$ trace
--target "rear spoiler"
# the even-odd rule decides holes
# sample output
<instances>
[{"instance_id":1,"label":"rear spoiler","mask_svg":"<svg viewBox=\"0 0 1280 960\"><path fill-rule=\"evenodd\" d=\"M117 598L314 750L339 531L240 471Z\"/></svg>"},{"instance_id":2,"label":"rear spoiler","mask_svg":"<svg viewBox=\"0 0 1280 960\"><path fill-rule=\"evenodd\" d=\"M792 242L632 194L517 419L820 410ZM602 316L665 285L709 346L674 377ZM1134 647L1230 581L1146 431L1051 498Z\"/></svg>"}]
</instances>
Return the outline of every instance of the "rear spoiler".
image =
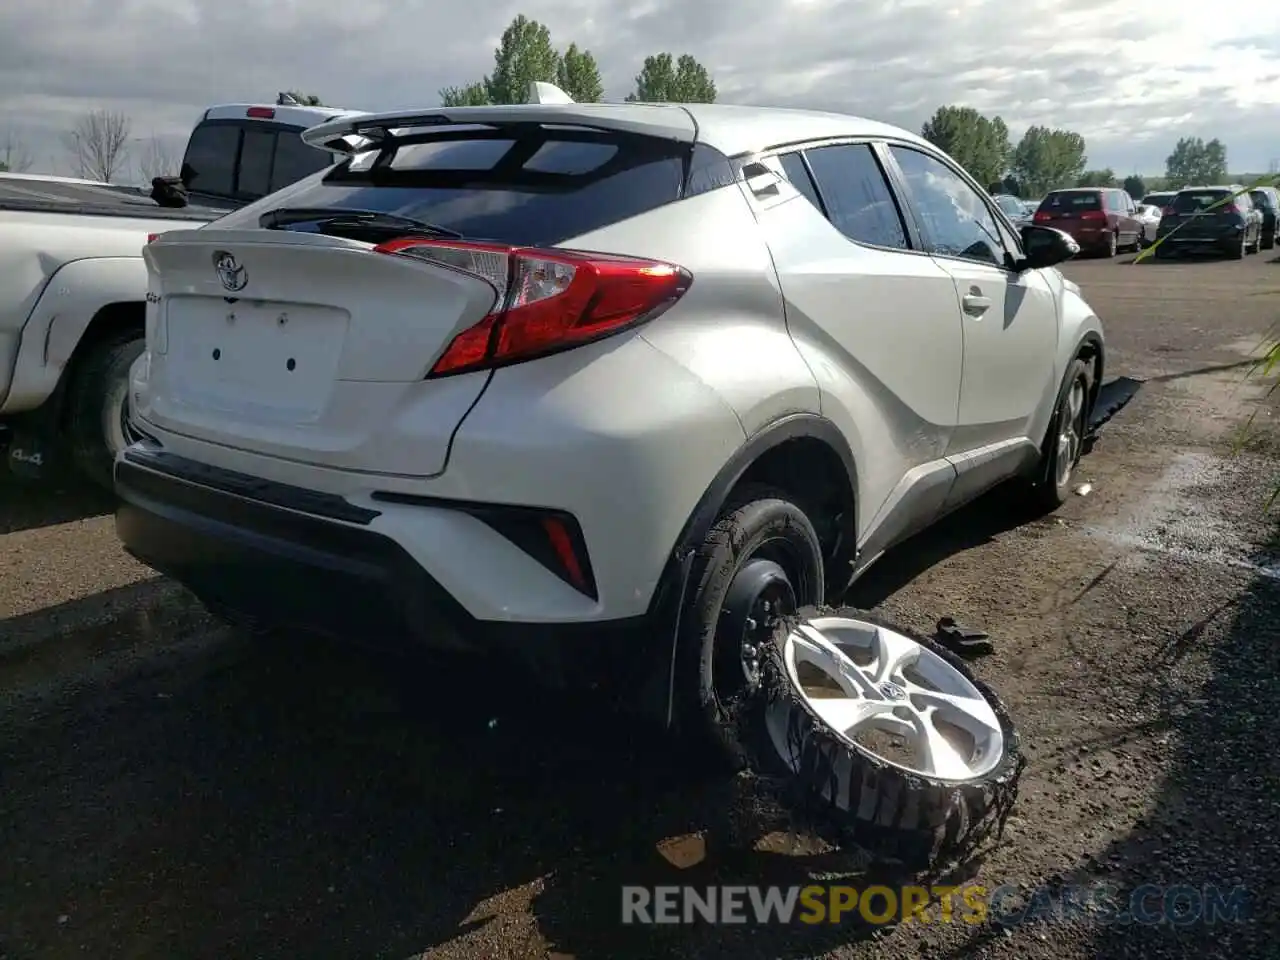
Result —
<instances>
[{"instance_id":1,"label":"rear spoiler","mask_svg":"<svg viewBox=\"0 0 1280 960\"><path fill-rule=\"evenodd\" d=\"M330 152L350 154L369 150L396 139L400 131L461 125L494 127L519 124L548 124L636 134L689 143L696 139L697 129L690 114L679 105L576 103L551 84L535 83L531 85L530 103L498 106L441 107L426 111L408 111L368 114L325 122L301 132L302 140L311 147Z\"/></svg>"}]
</instances>

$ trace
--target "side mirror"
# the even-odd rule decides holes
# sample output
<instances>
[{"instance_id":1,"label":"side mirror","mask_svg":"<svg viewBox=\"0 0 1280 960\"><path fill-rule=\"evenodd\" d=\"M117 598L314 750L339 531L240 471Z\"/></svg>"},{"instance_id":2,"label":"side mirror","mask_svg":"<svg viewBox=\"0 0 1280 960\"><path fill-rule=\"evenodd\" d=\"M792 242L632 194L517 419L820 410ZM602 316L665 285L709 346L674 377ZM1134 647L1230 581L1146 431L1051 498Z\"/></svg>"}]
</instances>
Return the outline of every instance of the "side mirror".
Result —
<instances>
[{"instance_id":1,"label":"side mirror","mask_svg":"<svg viewBox=\"0 0 1280 960\"><path fill-rule=\"evenodd\" d=\"M1069 234L1053 228L1037 225L1028 225L1021 228L1025 258L1016 265L1021 270L1038 269L1053 266L1071 259L1080 252L1080 246Z\"/></svg>"}]
</instances>

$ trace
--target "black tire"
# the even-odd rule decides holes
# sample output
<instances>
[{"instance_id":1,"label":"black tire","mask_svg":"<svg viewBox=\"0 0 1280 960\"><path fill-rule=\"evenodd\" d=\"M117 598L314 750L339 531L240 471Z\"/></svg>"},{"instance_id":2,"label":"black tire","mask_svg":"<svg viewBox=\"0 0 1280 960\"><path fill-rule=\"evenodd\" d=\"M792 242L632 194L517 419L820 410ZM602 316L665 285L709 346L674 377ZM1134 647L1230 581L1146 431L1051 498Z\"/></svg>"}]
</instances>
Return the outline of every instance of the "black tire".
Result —
<instances>
[{"instance_id":1,"label":"black tire","mask_svg":"<svg viewBox=\"0 0 1280 960\"><path fill-rule=\"evenodd\" d=\"M1083 450L1093 392L1093 369L1078 357L1069 366L1060 389L1053 416L1042 447L1041 466L1031 490L1031 505L1038 513L1049 513L1061 507L1069 497L1076 468ZM1069 414L1069 401L1072 389L1077 382L1083 385L1084 401L1078 414L1076 427L1080 441L1072 462L1063 477L1059 480L1059 445L1057 441L1065 425L1064 420Z\"/></svg>"},{"instance_id":2,"label":"black tire","mask_svg":"<svg viewBox=\"0 0 1280 960\"><path fill-rule=\"evenodd\" d=\"M821 543L811 519L789 494L768 487L752 486L731 499L695 555L681 617L674 686L680 732L734 770L742 770L747 758L737 735L737 713L751 692L741 662L724 655L742 641L736 632L743 629L725 606L736 578L754 561L778 563L787 574L793 597L782 599L782 614L821 600L825 581ZM762 640L768 640L768 623L759 623ZM742 686L733 689L734 670L741 674Z\"/></svg>"},{"instance_id":3,"label":"black tire","mask_svg":"<svg viewBox=\"0 0 1280 960\"><path fill-rule=\"evenodd\" d=\"M1231 260L1244 260L1248 252L1247 235L1242 234L1241 240L1238 245L1234 245L1228 250L1227 255Z\"/></svg>"},{"instance_id":4,"label":"black tire","mask_svg":"<svg viewBox=\"0 0 1280 960\"><path fill-rule=\"evenodd\" d=\"M1118 233L1114 231L1108 234L1108 239L1105 247L1101 250L1100 255L1105 258L1110 259L1114 258L1117 254L1119 249Z\"/></svg>"},{"instance_id":5,"label":"black tire","mask_svg":"<svg viewBox=\"0 0 1280 960\"><path fill-rule=\"evenodd\" d=\"M124 420L127 409L130 368L146 346L141 333L130 333L95 345L76 364L68 395L68 436L72 457L77 468L93 482L109 490L113 488L113 468L116 452L129 440Z\"/></svg>"},{"instance_id":6,"label":"black tire","mask_svg":"<svg viewBox=\"0 0 1280 960\"><path fill-rule=\"evenodd\" d=\"M996 693L975 676L967 664L931 639L855 608L808 607L779 623L763 667L762 696L756 698L747 734L752 765L765 783L777 784L778 798L805 826L837 847L856 847L881 863L895 863L912 870L955 867L974 856L1001 834L1017 796L1019 778L1026 765L1017 732L1008 711ZM966 781L942 781L898 767L825 725L790 682L782 657L782 641L798 622L821 616L845 616L884 626L906 636L935 653L968 679L990 704L1004 734L1004 755L990 772ZM790 757L781 757L765 726L765 713L785 709L785 728Z\"/></svg>"},{"instance_id":7,"label":"black tire","mask_svg":"<svg viewBox=\"0 0 1280 960\"><path fill-rule=\"evenodd\" d=\"M1260 242L1262 250L1269 250L1274 248L1276 244L1276 234L1274 230L1270 236L1264 236Z\"/></svg>"}]
</instances>

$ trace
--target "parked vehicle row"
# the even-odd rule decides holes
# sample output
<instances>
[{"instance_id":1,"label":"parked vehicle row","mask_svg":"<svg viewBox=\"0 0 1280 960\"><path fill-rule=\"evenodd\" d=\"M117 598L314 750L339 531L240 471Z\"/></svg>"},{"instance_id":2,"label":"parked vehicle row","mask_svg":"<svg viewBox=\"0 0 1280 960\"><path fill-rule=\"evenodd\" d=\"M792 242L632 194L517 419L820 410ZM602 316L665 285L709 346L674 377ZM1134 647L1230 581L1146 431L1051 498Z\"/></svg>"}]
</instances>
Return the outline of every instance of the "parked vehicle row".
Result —
<instances>
[{"instance_id":1,"label":"parked vehicle row","mask_svg":"<svg viewBox=\"0 0 1280 960\"><path fill-rule=\"evenodd\" d=\"M1014 229L997 204L949 157L918 136L881 123L826 113L699 104L579 104L538 84L533 104L445 108L337 119L302 135L313 148L343 152L342 161L198 229L167 231L147 244L147 350L132 367L130 412L138 439L116 458L117 531L128 550L235 623L300 627L373 643L502 652L558 678L608 685L688 732L736 752L735 704L757 685L777 614L835 599L887 549L1004 480L1017 479L1045 511L1067 499L1104 365L1103 324L1056 266L1080 249L1066 233L1034 225ZM927 695L901 675L911 652L876 634L876 699ZM989 766L981 739L935 780L971 784Z\"/></svg>"},{"instance_id":2,"label":"parked vehicle row","mask_svg":"<svg viewBox=\"0 0 1280 960\"><path fill-rule=\"evenodd\" d=\"M1280 193L1273 187L1261 187L1249 190L1239 185L1189 186L1180 190L1150 193L1138 204L1121 188L1075 188L1052 191L1041 202L1032 222L1062 230L1075 238L1085 254L1112 258L1120 250L1137 251L1158 242L1154 256L1164 259L1187 253L1218 253L1240 260L1248 254L1275 247L1280 233Z\"/></svg>"}]
</instances>

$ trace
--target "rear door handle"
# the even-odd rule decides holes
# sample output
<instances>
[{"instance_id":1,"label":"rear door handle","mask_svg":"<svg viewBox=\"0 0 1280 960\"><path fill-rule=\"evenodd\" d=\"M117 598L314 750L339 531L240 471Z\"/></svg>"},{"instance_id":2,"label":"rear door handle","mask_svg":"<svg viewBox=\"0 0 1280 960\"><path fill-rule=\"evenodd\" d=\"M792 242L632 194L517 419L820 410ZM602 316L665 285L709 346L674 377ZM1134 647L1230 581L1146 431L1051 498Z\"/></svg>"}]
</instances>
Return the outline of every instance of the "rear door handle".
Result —
<instances>
[{"instance_id":1,"label":"rear door handle","mask_svg":"<svg viewBox=\"0 0 1280 960\"><path fill-rule=\"evenodd\" d=\"M991 300L983 295L973 293L965 295L962 299L962 305L965 313L974 316L980 316L986 312L991 306Z\"/></svg>"}]
</instances>

